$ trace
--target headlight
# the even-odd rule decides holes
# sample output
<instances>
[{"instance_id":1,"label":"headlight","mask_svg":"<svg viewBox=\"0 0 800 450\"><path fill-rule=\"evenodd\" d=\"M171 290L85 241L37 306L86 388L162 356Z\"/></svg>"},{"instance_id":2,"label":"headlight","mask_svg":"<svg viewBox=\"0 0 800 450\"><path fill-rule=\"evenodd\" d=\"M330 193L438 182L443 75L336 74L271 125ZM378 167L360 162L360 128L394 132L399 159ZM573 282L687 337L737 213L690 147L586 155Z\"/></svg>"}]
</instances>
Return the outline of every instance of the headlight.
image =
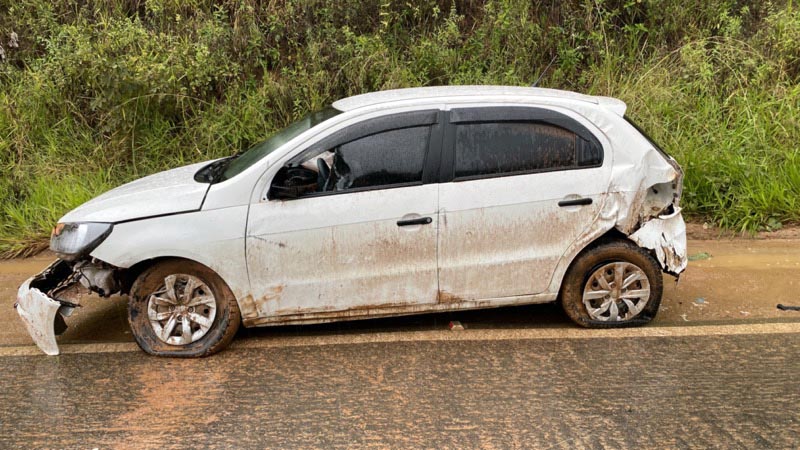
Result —
<instances>
[{"instance_id":1,"label":"headlight","mask_svg":"<svg viewBox=\"0 0 800 450\"><path fill-rule=\"evenodd\" d=\"M113 228L113 224L88 222L89 223L59 223L53 231L51 236L50 245L50 249L56 253L61 258L70 261L74 260L89 253L95 248L109 235Z\"/></svg>"}]
</instances>

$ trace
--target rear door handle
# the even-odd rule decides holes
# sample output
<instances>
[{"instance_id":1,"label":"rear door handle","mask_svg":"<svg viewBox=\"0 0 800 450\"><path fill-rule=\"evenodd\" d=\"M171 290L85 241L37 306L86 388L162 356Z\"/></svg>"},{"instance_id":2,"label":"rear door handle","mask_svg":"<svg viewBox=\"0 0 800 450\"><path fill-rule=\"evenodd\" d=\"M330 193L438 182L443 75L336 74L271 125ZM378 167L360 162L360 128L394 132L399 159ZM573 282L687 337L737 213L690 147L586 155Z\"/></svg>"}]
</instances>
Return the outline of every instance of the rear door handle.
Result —
<instances>
[{"instance_id":1,"label":"rear door handle","mask_svg":"<svg viewBox=\"0 0 800 450\"><path fill-rule=\"evenodd\" d=\"M577 198L579 199L563 200L559 201L558 204L559 207L575 206L586 205L590 205L594 201L590 198Z\"/></svg>"},{"instance_id":2,"label":"rear door handle","mask_svg":"<svg viewBox=\"0 0 800 450\"><path fill-rule=\"evenodd\" d=\"M432 217L421 217L417 218L397 221L397 226L424 225L432 223Z\"/></svg>"}]
</instances>

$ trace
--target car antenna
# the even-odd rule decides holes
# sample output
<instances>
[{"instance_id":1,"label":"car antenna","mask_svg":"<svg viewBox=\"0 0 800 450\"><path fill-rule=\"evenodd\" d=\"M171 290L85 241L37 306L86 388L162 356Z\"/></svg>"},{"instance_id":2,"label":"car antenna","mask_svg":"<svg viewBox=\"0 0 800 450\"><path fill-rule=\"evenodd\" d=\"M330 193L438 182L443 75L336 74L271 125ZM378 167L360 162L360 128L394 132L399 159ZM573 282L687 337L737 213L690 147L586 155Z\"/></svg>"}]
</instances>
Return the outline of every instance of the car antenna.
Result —
<instances>
[{"instance_id":1,"label":"car antenna","mask_svg":"<svg viewBox=\"0 0 800 450\"><path fill-rule=\"evenodd\" d=\"M532 87L537 87L539 83L542 79L548 70L555 61L557 59L557 55L555 55L548 64L536 80L531 86Z\"/></svg>"}]
</instances>

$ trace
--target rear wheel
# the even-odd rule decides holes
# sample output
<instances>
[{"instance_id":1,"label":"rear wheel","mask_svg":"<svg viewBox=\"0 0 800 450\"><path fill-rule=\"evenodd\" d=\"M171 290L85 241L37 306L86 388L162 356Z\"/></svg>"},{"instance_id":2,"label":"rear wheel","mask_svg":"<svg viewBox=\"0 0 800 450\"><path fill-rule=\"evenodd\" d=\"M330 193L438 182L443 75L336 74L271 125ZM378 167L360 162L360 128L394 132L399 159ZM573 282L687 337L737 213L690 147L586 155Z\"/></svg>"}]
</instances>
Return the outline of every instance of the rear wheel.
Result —
<instances>
[{"instance_id":1,"label":"rear wheel","mask_svg":"<svg viewBox=\"0 0 800 450\"><path fill-rule=\"evenodd\" d=\"M645 250L627 241L615 241L601 244L582 253L569 269L562 284L561 297L562 306L569 317L579 325L592 328L605 328L641 325L649 322L655 317L661 301L663 282L660 267L653 257Z\"/></svg>"},{"instance_id":2,"label":"rear wheel","mask_svg":"<svg viewBox=\"0 0 800 450\"><path fill-rule=\"evenodd\" d=\"M230 343L239 326L240 314L235 298L228 287L216 273L201 264L183 260L168 260L157 263L143 272L133 284L129 298L129 322L136 341L143 350L153 355L187 357L202 357L218 352Z\"/></svg>"}]
</instances>

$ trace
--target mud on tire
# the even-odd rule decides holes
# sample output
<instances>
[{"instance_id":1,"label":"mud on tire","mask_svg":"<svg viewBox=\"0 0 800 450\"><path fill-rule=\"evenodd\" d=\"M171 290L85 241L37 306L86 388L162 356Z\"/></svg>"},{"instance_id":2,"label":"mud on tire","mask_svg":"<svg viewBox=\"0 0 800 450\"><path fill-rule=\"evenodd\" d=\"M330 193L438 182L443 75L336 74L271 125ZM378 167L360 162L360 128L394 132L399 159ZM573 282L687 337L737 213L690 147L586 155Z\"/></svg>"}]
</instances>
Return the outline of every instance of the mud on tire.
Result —
<instances>
[{"instance_id":1,"label":"mud on tire","mask_svg":"<svg viewBox=\"0 0 800 450\"><path fill-rule=\"evenodd\" d=\"M630 242L622 240L614 240L590 248L579 255L568 270L563 281L559 298L565 313L578 325L589 328L611 328L643 325L650 322L656 315L661 301L663 286L663 280L660 266L654 258L644 249ZM584 290L590 277L599 269L614 263L627 263L633 265L646 275L649 284L650 294L641 311L628 319L616 321L607 321L597 320L590 315L584 303Z\"/></svg>"},{"instance_id":2,"label":"mud on tire","mask_svg":"<svg viewBox=\"0 0 800 450\"><path fill-rule=\"evenodd\" d=\"M211 355L225 348L232 340L241 322L240 312L234 296L228 286L214 271L200 264L188 260L171 259L159 262L148 268L136 279L131 288L129 297L128 318L134 338L141 349L152 355L179 357L202 357ZM199 281L212 292L215 309L210 325L202 336L186 344L167 343L157 334L148 314L148 307L151 295L165 288L166 278L176 274L179 279L193 278Z\"/></svg>"}]
</instances>

